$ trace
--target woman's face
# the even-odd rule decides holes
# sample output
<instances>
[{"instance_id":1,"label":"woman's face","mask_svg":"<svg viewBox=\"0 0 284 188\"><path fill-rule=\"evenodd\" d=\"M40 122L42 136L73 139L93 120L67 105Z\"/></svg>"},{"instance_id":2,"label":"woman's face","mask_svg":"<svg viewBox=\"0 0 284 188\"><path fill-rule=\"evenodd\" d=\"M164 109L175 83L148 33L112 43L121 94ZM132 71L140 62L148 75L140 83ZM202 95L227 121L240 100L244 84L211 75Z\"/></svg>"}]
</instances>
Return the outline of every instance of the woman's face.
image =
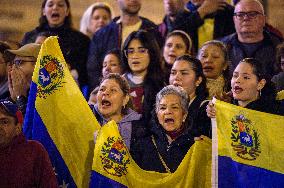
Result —
<instances>
[{"instance_id":1,"label":"woman's face","mask_svg":"<svg viewBox=\"0 0 284 188\"><path fill-rule=\"evenodd\" d=\"M239 63L235 70L234 69L232 80L231 78L231 83L232 91L234 99L238 100L239 102L246 103L246 104L253 101L257 99L259 95L259 91L263 88L265 84L265 80L258 81L257 76L253 73L253 69L251 65L247 63L243 62L244 63Z\"/></svg>"},{"instance_id":2,"label":"woman's face","mask_svg":"<svg viewBox=\"0 0 284 188\"><path fill-rule=\"evenodd\" d=\"M103 8L99 8L95 10L92 15L90 22L89 31L93 34L101 28L105 26L110 22L111 18L111 16L108 11L107 11Z\"/></svg>"},{"instance_id":3,"label":"woman's face","mask_svg":"<svg viewBox=\"0 0 284 188\"><path fill-rule=\"evenodd\" d=\"M69 10L65 1L66 0L47 0L45 6L43 10L43 15L46 16L48 23L50 27L56 27L60 26L65 23L64 22L65 18L69 15Z\"/></svg>"},{"instance_id":4,"label":"woman's face","mask_svg":"<svg viewBox=\"0 0 284 188\"><path fill-rule=\"evenodd\" d=\"M179 86L183 88L188 94L191 97L195 96L195 92L197 85L199 85L201 81L199 80L201 79L196 79L196 75L192 68L188 62L184 60L178 60L180 61L175 61L171 70L170 78L169 79L169 83L172 85Z\"/></svg>"},{"instance_id":5,"label":"woman's face","mask_svg":"<svg viewBox=\"0 0 284 188\"><path fill-rule=\"evenodd\" d=\"M156 105L158 105L158 109L157 114L158 120L161 126L168 132L175 131L181 128L182 124L186 117L186 112L185 114L182 108L181 101L180 97L174 94L169 94L167 95L166 95L161 99L159 104Z\"/></svg>"},{"instance_id":6,"label":"woman's face","mask_svg":"<svg viewBox=\"0 0 284 188\"><path fill-rule=\"evenodd\" d=\"M163 51L163 56L167 64L173 65L174 62L176 58L187 53L186 49L186 45L180 36L170 36L166 41Z\"/></svg>"},{"instance_id":7,"label":"woman's face","mask_svg":"<svg viewBox=\"0 0 284 188\"><path fill-rule=\"evenodd\" d=\"M148 52L148 48L147 50L138 39L133 39L129 44L127 51L128 63L132 73L135 75L137 74L141 74L147 72L147 69L150 63L150 56Z\"/></svg>"},{"instance_id":8,"label":"woman's face","mask_svg":"<svg viewBox=\"0 0 284 188\"><path fill-rule=\"evenodd\" d=\"M120 62L116 55L112 54L107 54L109 55L106 55L103 62L103 66L102 73L103 77L104 77L111 73L115 73L122 74L122 70Z\"/></svg>"},{"instance_id":9,"label":"woman's face","mask_svg":"<svg viewBox=\"0 0 284 188\"><path fill-rule=\"evenodd\" d=\"M127 104L128 100L126 96L125 96L118 83L113 79L108 79L104 81L103 81L99 87L99 90L97 96L98 111L107 119L112 119L117 116L121 116L122 112L121 111L123 107Z\"/></svg>"},{"instance_id":10,"label":"woman's face","mask_svg":"<svg viewBox=\"0 0 284 188\"><path fill-rule=\"evenodd\" d=\"M226 64L224 54L223 52L218 46L209 44L205 46L201 49L198 57L202 64L203 71L206 78L215 79L217 79L227 67L227 62Z\"/></svg>"}]
</instances>

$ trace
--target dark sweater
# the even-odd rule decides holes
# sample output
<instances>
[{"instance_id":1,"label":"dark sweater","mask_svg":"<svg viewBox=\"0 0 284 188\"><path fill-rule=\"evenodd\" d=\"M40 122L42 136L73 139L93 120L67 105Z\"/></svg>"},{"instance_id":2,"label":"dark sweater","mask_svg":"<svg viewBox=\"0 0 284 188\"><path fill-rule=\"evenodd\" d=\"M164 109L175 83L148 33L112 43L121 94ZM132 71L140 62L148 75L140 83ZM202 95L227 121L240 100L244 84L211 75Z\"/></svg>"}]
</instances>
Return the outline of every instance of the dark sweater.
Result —
<instances>
[{"instance_id":1,"label":"dark sweater","mask_svg":"<svg viewBox=\"0 0 284 188\"><path fill-rule=\"evenodd\" d=\"M42 145L38 142L34 141L27 141L23 134L15 137L9 146L5 148L0 148L0 188L32 188L34 187L39 188L54 188L58 187L56 178L50 160L46 151Z\"/></svg>"}]
</instances>

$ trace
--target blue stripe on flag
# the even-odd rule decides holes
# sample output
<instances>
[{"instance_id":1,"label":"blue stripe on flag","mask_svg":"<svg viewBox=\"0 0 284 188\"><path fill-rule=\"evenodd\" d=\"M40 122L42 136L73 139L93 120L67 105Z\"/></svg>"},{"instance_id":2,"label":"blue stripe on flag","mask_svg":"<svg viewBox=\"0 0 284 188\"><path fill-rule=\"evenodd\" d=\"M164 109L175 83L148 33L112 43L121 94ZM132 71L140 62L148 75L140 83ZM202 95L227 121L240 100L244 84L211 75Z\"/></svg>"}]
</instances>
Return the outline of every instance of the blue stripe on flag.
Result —
<instances>
[{"instance_id":1,"label":"blue stripe on flag","mask_svg":"<svg viewBox=\"0 0 284 188\"><path fill-rule=\"evenodd\" d=\"M231 158L222 156L218 156L218 182L219 188L261 188L284 188L284 174L279 173L270 171L266 169L260 168L239 163L232 160ZM283 165L282 163L278 165Z\"/></svg>"},{"instance_id":2,"label":"blue stripe on flag","mask_svg":"<svg viewBox=\"0 0 284 188\"><path fill-rule=\"evenodd\" d=\"M126 186L119 183L113 180L106 177L95 171L92 171L91 176L90 186L88 187L93 188L126 188Z\"/></svg>"}]
</instances>

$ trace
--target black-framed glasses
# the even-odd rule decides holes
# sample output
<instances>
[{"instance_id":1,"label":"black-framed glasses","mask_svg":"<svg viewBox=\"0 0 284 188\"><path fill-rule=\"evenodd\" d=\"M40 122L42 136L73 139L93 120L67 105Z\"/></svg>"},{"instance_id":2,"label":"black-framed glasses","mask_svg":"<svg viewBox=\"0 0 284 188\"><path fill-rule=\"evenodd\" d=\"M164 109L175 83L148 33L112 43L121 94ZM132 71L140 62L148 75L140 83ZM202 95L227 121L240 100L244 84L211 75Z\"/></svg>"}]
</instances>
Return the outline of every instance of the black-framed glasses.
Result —
<instances>
[{"instance_id":1,"label":"black-framed glasses","mask_svg":"<svg viewBox=\"0 0 284 188\"><path fill-rule=\"evenodd\" d=\"M129 48L125 50L124 51L125 56L127 57L132 56L136 53L140 54L144 54L148 53L148 49L143 47L139 47L136 51L134 48Z\"/></svg>"},{"instance_id":2,"label":"black-framed glasses","mask_svg":"<svg viewBox=\"0 0 284 188\"><path fill-rule=\"evenodd\" d=\"M250 19L254 19L259 15L264 15L260 12L255 11L252 11L248 12L235 12L234 15L237 19L242 20L246 17Z\"/></svg>"},{"instance_id":3,"label":"black-framed glasses","mask_svg":"<svg viewBox=\"0 0 284 188\"><path fill-rule=\"evenodd\" d=\"M34 65L36 61L34 60L27 60L17 59L15 60L14 60L12 64L15 64L16 66L20 66L27 62L32 62Z\"/></svg>"}]
</instances>

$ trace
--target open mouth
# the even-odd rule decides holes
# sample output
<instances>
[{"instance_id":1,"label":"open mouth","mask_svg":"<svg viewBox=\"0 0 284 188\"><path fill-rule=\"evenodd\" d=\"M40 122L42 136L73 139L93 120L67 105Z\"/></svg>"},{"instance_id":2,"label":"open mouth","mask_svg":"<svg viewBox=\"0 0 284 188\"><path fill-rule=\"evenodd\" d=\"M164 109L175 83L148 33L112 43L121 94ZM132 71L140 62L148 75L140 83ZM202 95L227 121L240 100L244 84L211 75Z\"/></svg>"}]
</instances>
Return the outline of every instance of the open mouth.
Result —
<instances>
[{"instance_id":1,"label":"open mouth","mask_svg":"<svg viewBox=\"0 0 284 188\"><path fill-rule=\"evenodd\" d=\"M233 89L233 92L237 94L241 93L243 90L241 87L237 86L236 85Z\"/></svg>"},{"instance_id":2,"label":"open mouth","mask_svg":"<svg viewBox=\"0 0 284 188\"><path fill-rule=\"evenodd\" d=\"M213 69L213 67L209 66L204 66L203 69L204 72L211 72Z\"/></svg>"},{"instance_id":3,"label":"open mouth","mask_svg":"<svg viewBox=\"0 0 284 188\"><path fill-rule=\"evenodd\" d=\"M54 18L59 18L60 16L60 14L56 13L52 13L51 17Z\"/></svg>"},{"instance_id":4,"label":"open mouth","mask_svg":"<svg viewBox=\"0 0 284 188\"><path fill-rule=\"evenodd\" d=\"M132 64L133 65L137 65L141 63L137 61L133 61Z\"/></svg>"},{"instance_id":5,"label":"open mouth","mask_svg":"<svg viewBox=\"0 0 284 188\"><path fill-rule=\"evenodd\" d=\"M174 123L174 119L172 118L165 118L165 123L166 123L169 124L167 123L173 124Z\"/></svg>"},{"instance_id":6,"label":"open mouth","mask_svg":"<svg viewBox=\"0 0 284 188\"><path fill-rule=\"evenodd\" d=\"M107 100L103 99L102 102L102 106L105 107L110 107L111 106L111 102Z\"/></svg>"}]
</instances>

